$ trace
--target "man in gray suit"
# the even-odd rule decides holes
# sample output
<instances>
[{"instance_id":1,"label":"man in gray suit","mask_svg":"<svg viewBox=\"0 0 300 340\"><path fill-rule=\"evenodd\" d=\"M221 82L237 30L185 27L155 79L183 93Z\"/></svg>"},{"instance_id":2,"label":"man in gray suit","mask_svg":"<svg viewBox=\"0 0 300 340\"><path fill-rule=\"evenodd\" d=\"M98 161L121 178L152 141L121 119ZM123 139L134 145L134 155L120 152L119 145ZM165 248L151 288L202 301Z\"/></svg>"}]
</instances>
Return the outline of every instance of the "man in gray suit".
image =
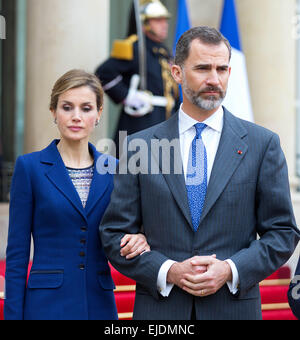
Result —
<instances>
[{"instance_id":1,"label":"man in gray suit","mask_svg":"<svg viewBox=\"0 0 300 340\"><path fill-rule=\"evenodd\" d=\"M104 249L113 266L123 274L136 280L137 284L134 319L150 320L231 319L262 319L259 283L285 263L292 254L299 240L299 232L295 222L291 201L287 166L277 135L259 126L236 118L221 105L226 93L230 72L231 47L229 43L217 30L207 27L198 27L190 30L182 36L177 46L175 64L172 68L173 77L183 90L183 103L178 113L165 122L129 137L126 154L120 162L120 171L115 177L115 187L110 204L101 224L100 231ZM142 232L146 235L151 251L129 260L123 257L120 242L124 234ZM129 242L122 250L132 247ZM169 146L169 153L164 150L165 145Z\"/></svg>"}]
</instances>

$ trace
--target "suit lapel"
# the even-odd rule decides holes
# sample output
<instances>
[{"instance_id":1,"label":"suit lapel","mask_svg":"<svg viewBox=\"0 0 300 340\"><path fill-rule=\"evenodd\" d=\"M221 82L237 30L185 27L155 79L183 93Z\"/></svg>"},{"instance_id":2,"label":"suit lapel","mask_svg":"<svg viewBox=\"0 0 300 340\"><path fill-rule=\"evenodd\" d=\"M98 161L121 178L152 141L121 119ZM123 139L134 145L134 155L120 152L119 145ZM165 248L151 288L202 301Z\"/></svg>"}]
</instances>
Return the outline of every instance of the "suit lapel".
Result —
<instances>
[{"instance_id":1,"label":"suit lapel","mask_svg":"<svg viewBox=\"0 0 300 340\"><path fill-rule=\"evenodd\" d=\"M248 146L243 139L247 134L247 132L239 120L225 109L224 110L224 125L220 141L208 187L207 192L206 199L200 223L204 220L207 215L224 190L230 179L247 153Z\"/></svg>"},{"instance_id":2,"label":"suit lapel","mask_svg":"<svg viewBox=\"0 0 300 340\"><path fill-rule=\"evenodd\" d=\"M178 113L173 115L170 119L160 126L155 132L154 137L161 141L166 139L170 142L173 142L175 146L174 148L174 152L171 152L170 157L170 161L171 169L170 174L166 174L163 170L162 159L161 155L156 155L153 153L154 158L156 159L159 165L161 171L172 193L174 198L186 219L190 225L193 230L193 227L189 207L186 188L181 155L180 146L179 134L178 117ZM178 173L174 173L174 166L181 171Z\"/></svg>"},{"instance_id":3,"label":"suit lapel","mask_svg":"<svg viewBox=\"0 0 300 340\"><path fill-rule=\"evenodd\" d=\"M200 223L200 225L224 190L230 179L247 153L248 146L243 139L248 133L240 121L224 108L224 125L209 184L208 186L206 199ZM185 181L180 150L178 119L178 114L175 114L155 131L154 136L160 140L166 139L170 142L174 140L178 140L178 146L175 150L175 154L171 153L170 162L174 165L174 159L179 159L181 163L180 165L182 170L181 174L174 174L171 170L171 174L164 174L162 170L162 163L161 158L158 160L160 168L167 183L179 207L183 213L191 227L193 229L188 201ZM153 155L156 159L158 155Z\"/></svg>"}]
</instances>

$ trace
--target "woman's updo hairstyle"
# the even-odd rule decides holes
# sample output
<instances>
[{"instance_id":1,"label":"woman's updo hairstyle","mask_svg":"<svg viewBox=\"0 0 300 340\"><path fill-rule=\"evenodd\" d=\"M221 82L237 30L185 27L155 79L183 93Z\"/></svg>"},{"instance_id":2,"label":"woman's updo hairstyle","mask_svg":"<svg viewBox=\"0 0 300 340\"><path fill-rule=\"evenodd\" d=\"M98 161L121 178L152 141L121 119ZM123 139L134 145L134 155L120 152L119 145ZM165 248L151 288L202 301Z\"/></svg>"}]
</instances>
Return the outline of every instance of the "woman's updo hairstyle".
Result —
<instances>
[{"instance_id":1,"label":"woman's updo hairstyle","mask_svg":"<svg viewBox=\"0 0 300 340\"><path fill-rule=\"evenodd\" d=\"M85 86L87 86L94 92L96 96L97 105L97 109L99 112L103 105L103 100L104 92L101 84L98 78L94 75L86 72L82 70L76 70L76 69L68 72L58 79L55 84L53 88L51 96L50 109L52 111L56 111L59 98L59 96L69 90Z\"/></svg>"}]
</instances>

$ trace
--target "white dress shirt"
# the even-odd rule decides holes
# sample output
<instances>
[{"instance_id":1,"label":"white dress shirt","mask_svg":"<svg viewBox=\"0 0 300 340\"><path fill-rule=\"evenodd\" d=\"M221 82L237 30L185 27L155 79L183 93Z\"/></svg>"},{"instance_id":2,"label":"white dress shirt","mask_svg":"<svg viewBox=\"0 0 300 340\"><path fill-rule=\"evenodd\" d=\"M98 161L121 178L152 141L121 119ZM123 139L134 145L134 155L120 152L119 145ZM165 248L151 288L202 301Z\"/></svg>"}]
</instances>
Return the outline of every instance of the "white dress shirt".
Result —
<instances>
[{"instance_id":1,"label":"white dress shirt","mask_svg":"<svg viewBox=\"0 0 300 340\"><path fill-rule=\"evenodd\" d=\"M223 128L224 118L224 112L221 106L213 115L203 122L207 126L202 133L202 139L207 152L207 176L208 184L210 179L214 162L218 148ZM194 125L200 122L195 120L182 111L182 106L179 111L179 135L184 174L186 179L188 163L189 153L192 142L196 135L196 131ZM168 297L174 285L167 283L167 275L169 270L176 261L168 260L162 266L159 271L157 283L158 290L163 297ZM226 260L229 264L231 268L233 277L232 282L227 282L228 288L232 294L236 294L238 290L239 278L237 269L234 263L230 260Z\"/></svg>"}]
</instances>

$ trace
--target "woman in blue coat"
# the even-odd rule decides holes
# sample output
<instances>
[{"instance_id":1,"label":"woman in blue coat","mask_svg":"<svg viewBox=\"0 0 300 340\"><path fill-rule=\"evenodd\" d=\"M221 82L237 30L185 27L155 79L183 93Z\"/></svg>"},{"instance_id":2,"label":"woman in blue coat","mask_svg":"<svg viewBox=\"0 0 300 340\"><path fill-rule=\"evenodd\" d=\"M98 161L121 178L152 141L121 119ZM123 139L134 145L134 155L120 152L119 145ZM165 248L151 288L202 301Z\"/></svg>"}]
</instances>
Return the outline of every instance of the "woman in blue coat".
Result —
<instances>
[{"instance_id":1,"label":"woman in blue coat","mask_svg":"<svg viewBox=\"0 0 300 340\"><path fill-rule=\"evenodd\" d=\"M103 251L98 232L101 219L109 202L113 186L113 176L106 171L107 164L100 159L101 155L88 140L99 120L102 112L103 92L97 77L80 70L74 70L67 73L56 82L52 92L50 108L61 135L61 140L54 140L45 150L19 157L16 162L11 191L10 216L6 263L6 296L4 312L6 320L117 320L117 312L113 293L114 285L107 259ZM142 235L127 235L125 240L133 245L133 250L125 255L136 256L149 248ZM27 274L30 255L31 235L34 243L34 258L27 285Z\"/></svg>"}]
</instances>

